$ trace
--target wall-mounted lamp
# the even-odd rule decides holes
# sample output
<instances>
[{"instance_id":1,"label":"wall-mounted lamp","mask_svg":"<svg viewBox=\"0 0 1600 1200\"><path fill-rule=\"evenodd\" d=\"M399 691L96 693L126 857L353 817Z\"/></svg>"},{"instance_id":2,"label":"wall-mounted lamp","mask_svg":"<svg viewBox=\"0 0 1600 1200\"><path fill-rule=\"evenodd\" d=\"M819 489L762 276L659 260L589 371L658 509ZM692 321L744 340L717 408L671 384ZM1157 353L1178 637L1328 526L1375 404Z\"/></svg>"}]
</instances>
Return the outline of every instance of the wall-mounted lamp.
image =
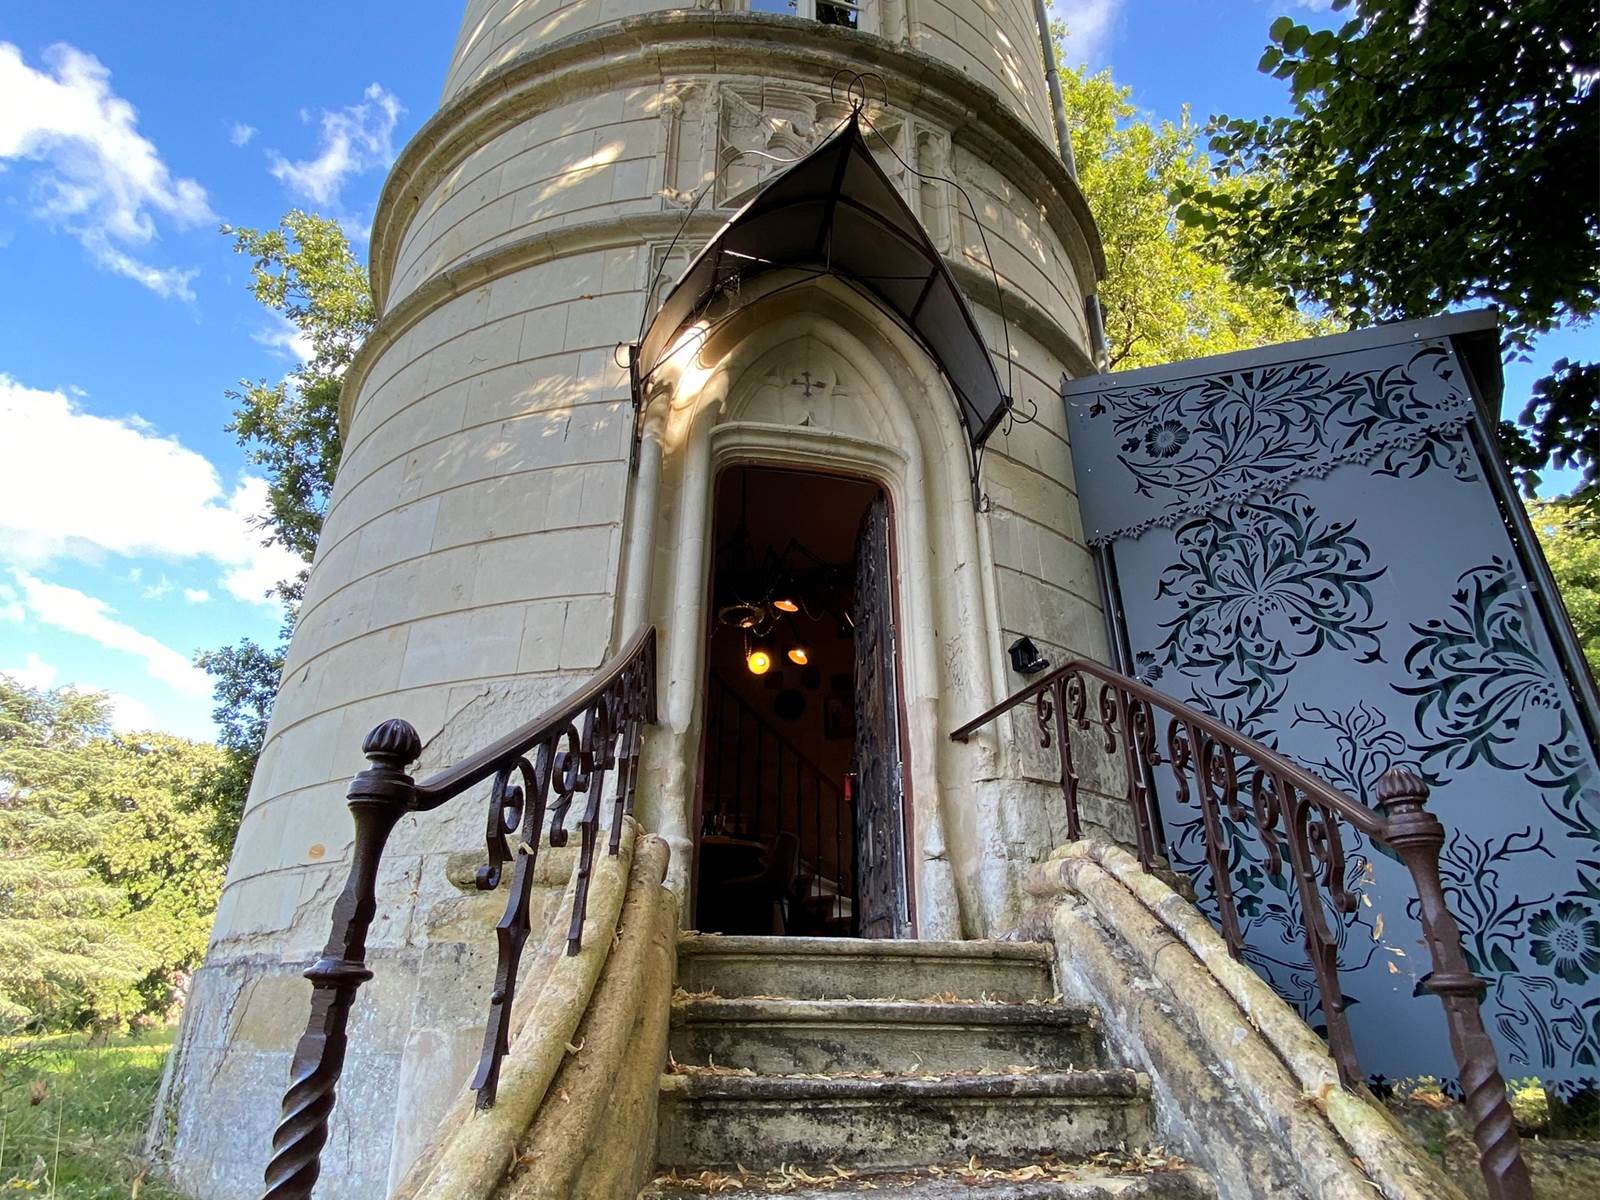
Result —
<instances>
[{"instance_id":1,"label":"wall-mounted lamp","mask_svg":"<svg viewBox=\"0 0 1600 1200\"><path fill-rule=\"evenodd\" d=\"M1045 669L1051 664L1040 653L1036 645L1027 636L1022 636L1010 645L1009 650L1012 669L1021 675L1032 675Z\"/></svg>"}]
</instances>

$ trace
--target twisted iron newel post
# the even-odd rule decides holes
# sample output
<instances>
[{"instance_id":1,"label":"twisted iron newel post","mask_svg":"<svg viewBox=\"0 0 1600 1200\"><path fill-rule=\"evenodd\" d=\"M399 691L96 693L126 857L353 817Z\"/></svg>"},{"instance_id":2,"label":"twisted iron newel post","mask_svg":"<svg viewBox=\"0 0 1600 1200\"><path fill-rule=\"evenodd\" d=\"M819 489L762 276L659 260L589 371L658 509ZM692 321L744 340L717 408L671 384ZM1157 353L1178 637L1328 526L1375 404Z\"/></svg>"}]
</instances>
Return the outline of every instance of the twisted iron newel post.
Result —
<instances>
[{"instance_id":1,"label":"twisted iron newel post","mask_svg":"<svg viewBox=\"0 0 1600 1200\"><path fill-rule=\"evenodd\" d=\"M415 728L401 719L381 723L365 739L362 750L372 765L353 778L347 797L356 828L348 881L333 908L331 937L321 957L304 974L314 987L310 1020L295 1050L280 1122L273 1138L273 1153L265 1174L267 1200L309 1200L320 1171L320 1153L327 1140L329 1120L346 1051L348 1018L358 988L373 976L365 961L367 932L376 910L375 882L385 843L398 820L413 808L415 784L403 768L419 756L422 746Z\"/></svg>"},{"instance_id":2,"label":"twisted iron newel post","mask_svg":"<svg viewBox=\"0 0 1600 1200\"><path fill-rule=\"evenodd\" d=\"M1471 1119L1490 1200L1532 1200L1531 1184L1494 1047L1483 1024L1479 1003L1486 984L1471 973L1462 949L1458 926L1448 909L1440 878L1439 857L1446 837L1443 825L1425 808L1428 786L1413 773L1397 766L1379 779L1375 793L1389 823L1386 838L1412 874L1419 902L1420 918L1433 965L1425 987L1442 1001L1467 1111Z\"/></svg>"}]
</instances>

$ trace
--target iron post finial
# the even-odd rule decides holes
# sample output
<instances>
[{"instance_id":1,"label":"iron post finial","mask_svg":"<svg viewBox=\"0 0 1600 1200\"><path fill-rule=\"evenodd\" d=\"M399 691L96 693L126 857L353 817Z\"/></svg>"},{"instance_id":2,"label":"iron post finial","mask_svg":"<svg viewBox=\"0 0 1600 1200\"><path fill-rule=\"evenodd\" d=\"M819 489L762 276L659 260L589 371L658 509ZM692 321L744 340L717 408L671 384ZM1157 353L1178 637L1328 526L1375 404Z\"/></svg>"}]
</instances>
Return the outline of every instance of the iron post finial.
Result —
<instances>
[{"instance_id":1,"label":"iron post finial","mask_svg":"<svg viewBox=\"0 0 1600 1200\"><path fill-rule=\"evenodd\" d=\"M1377 781L1375 792L1378 805L1386 811L1401 808L1421 807L1426 804L1430 793L1427 783L1417 774L1402 766L1395 766L1386 771Z\"/></svg>"},{"instance_id":2,"label":"iron post finial","mask_svg":"<svg viewBox=\"0 0 1600 1200\"><path fill-rule=\"evenodd\" d=\"M377 766L401 770L420 756L422 749L421 739L413 725L402 719L392 719L383 722L368 733L362 744L362 753Z\"/></svg>"}]
</instances>

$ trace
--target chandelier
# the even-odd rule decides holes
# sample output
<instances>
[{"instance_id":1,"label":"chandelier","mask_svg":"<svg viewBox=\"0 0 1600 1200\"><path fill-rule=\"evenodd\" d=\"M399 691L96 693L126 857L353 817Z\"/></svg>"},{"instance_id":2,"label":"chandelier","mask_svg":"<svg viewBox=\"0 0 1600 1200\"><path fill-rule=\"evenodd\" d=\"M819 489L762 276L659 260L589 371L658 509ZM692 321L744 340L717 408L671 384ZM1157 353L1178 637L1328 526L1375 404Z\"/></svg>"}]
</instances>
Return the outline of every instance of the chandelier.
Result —
<instances>
[{"instance_id":1,"label":"chandelier","mask_svg":"<svg viewBox=\"0 0 1600 1200\"><path fill-rule=\"evenodd\" d=\"M745 664L750 673L763 676L772 668L778 646L795 666L808 666L813 655L799 627L799 616L815 621L837 616L843 629L854 629L848 612L831 602L841 586L843 573L792 536L780 552L770 548L755 562L744 507L746 497L741 500L741 520L718 551L719 568L714 587L717 620L721 626L738 631L742 638Z\"/></svg>"}]
</instances>

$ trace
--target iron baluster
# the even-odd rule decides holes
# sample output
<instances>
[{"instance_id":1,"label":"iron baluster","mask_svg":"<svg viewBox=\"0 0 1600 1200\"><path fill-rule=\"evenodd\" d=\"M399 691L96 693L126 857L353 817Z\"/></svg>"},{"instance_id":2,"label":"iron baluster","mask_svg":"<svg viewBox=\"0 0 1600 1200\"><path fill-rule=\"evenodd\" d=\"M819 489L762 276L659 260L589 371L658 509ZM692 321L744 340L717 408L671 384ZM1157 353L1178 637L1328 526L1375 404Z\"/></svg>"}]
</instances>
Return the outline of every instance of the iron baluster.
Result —
<instances>
[{"instance_id":1,"label":"iron baluster","mask_svg":"<svg viewBox=\"0 0 1600 1200\"><path fill-rule=\"evenodd\" d=\"M587 793L580 826L582 849L568 952L581 946L588 877L592 869L602 794L608 772L614 775L611 852L619 851L621 818L633 811L644 725L656 722L655 630L646 627L573 696L453 767L418 783L403 770L422 753L417 731L403 719L384 722L367 735L362 748L372 765L354 778L348 792L355 832L350 871L332 913L332 934L321 958L305 973L313 986L311 1016L296 1049L265 1181L269 1200L309 1200L316 1183L347 1048L348 1019L358 988L374 975L365 962L367 933L377 908L376 879L387 839L401 816L434 810L484 781L491 781L486 829L486 864L477 871L476 884L485 891L499 887L506 863L514 863L506 910L497 928L498 958L480 1063L473 1083L480 1108L492 1105L501 1061L508 1051L517 972L529 929L529 898L548 797L554 792L548 834L552 847L566 844L565 818L576 792Z\"/></svg>"},{"instance_id":2,"label":"iron baluster","mask_svg":"<svg viewBox=\"0 0 1600 1200\"><path fill-rule=\"evenodd\" d=\"M491 819L499 826L491 840L491 860L495 839L503 845L506 831L518 834L510 891L504 912L496 927L497 964L480 1063L469 1086L477 1093L476 1107L483 1110L494 1105L502 1058L509 1052L512 1001L522 952L531 930L529 905L554 751L551 742L538 746L536 764L529 764L524 756L497 772L491 796ZM477 885L480 890L493 890L500 884L500 866L478 869ZM508 784L513 766L523 782L516 788Z\"/></svg>"},{"instance_id":3,"label":"iron baluster","mask_svg":"<svg viewBox=\"0 0 1600 1200\"><path fill-rule=\"evenodd\" d=\"M1425 981L1426 989L1438 997L1443 1007L1465 1105L1472 1120L1481 1166L1491 1200L1531 1200L1532 1186L1495 1049L1483 1025L1480 1003L1486 984L1470 972L1461 943L1459 929L1446 901L1439 871L1439 856L1445 840L1445 826L1425 807L1429 788L1416 774L1394 767L1381 777L1376 788L1376 799L1388 819L1388 840L1410 872L1418 894L1418 914L1431 957L1432 972Z\"/></svg>"},{"instance_id":4,"label":"iron baluster","mask_svg":"<svg viewBox=\"0 0 1600 1200\"><path fill-rule=\"evenodd\" d=\"M1211 737L1201 734L1199 751L1195 758L1196 792L1202 815L1206 859L1225 941L1232 956L1237 959L1242 956L1244 944L1232 884L1232 854L1227 831L1223 826L1221 810L1226 805L1231 819L1236 809L1237 775L1232 753Z\"/></svg>"},{"instance_id":5,"label":"iron baluster","mask_svg":"<svg viewBox=\"0 0 1600 1200\"><path fill-rule=\"evenodd\" d=\"M397 821L414 807L413 779L402 770L421 753L421 741L414 728L402 720L384 722L367 735L361 748L372 765L354 778L347 793L355 828L351 864L344 889L333 907L331 936L321 957L304 973L313 986L312 1012L294 1053L280 1121L272 1139L272 1154L265 1173L266 1195L271 1200L308 1199L320 1173L320 1154L326 1143L339 1080L346 1056L348 1019L358 989L374 975L365 962L367 934L376 911L376 879L384 847Z\"/></svg>"}]
</instances>

